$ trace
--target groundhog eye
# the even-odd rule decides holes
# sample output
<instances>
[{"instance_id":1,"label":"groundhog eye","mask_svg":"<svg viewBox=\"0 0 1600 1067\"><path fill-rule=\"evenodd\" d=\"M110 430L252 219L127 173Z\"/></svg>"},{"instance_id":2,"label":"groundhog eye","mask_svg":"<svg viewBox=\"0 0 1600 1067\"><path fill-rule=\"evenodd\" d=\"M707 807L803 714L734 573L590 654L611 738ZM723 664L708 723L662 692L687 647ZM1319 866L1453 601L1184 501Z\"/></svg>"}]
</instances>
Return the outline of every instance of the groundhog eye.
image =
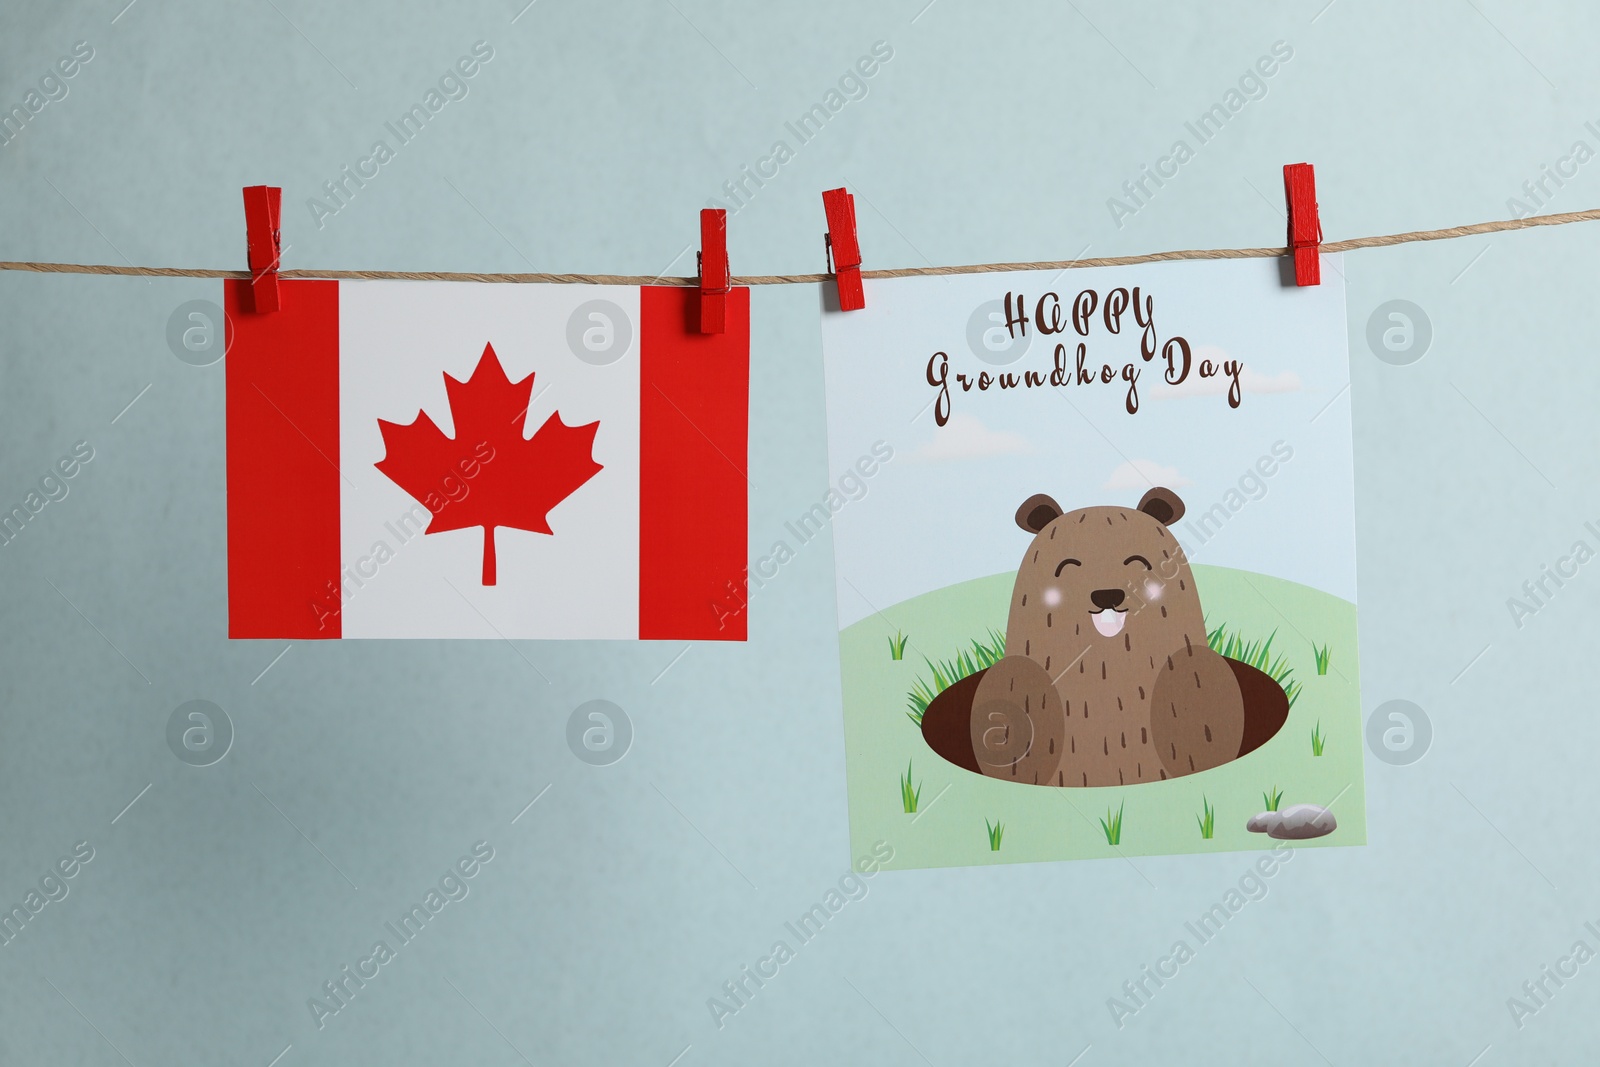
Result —
<instances>
[{"instance_id":1,"label":"groundhog eye","mask_svg":"<svg viewBox=\"0 0 1600 1067\"><path fill-rule=\"evenodd\" d=\"M1147 570L1153 570L1152 566L1146 558L1140 555L1136 554L1128 557L1124 562L1125 566L1136 561L1143 564Z\"/></svg>"},{"instance_id":2,"label":"groundhog eye","mask_svg":"<svg viewBox=\"0 0 1600 1067\"><path fill-rule=\"evenodd\" d=\"M1081 561L1071 558L1062 560L1055 571L1055 575L1059 577L1066 566L1070 565L1082 567Z\"/></svg>"}]
</instances>

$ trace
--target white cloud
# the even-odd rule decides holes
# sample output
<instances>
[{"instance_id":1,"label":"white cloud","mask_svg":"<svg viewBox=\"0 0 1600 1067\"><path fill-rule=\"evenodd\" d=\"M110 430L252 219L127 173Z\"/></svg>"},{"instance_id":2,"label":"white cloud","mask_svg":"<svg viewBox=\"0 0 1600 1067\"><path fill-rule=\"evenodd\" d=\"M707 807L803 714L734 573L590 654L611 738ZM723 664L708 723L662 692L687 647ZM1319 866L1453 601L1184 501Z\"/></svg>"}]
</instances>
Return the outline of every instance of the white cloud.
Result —
<instances>
[{"instance_id":1,"label":"white cloud","mask_svg":"<svg viewBox=\"0 0 1600 1067\"><path fill-rule=\"evenodd\" d=\"M1164 486L1170 488L1179 488L1194 484L1175 468L1162 465L1150 460L1136 459L1119 464L1111 473L1102 488L1112 490L1145 490L1155 486Z\"/></svg>"},{"instance_id":2,"label":"white cloud","mask_svg":"<svg viewBox=\"0 0 1600 1067\"><path fill-rule=\"evenodd\" d=\"M1220 372L1215 376L1203 379L1199 377L1198 371L1201 360L1209 360L1220 368L1224 361L1232 358L1226 350L1214 345L1200 345L1193 348L1190 374L1182 385L1170 386L1158 378L1159 384L1153 395L1158 399L1225 395L1231 387L1231 378ZM1274 375L1265 374L1255 370L1247 363L1240 375L1241 392L1248 395L1262 395L1298 392L1305 387L1296 372L1286 370Z\"/></svg>"},{"instance_id":3,"label":"white cloud","mask_svg":"<svg viewBox=\"0 0 1600 1067\"><path fill-rule=\"evenodd\" d=\"M959 412L951 415L945 426L936 428L932 439L911 452L911 458L926 461L939 461L988 458L1009 455L1026 455L1035 451L1023 436L1008 431L990 430L977 417Z\"/></svg>"}]
</instances>

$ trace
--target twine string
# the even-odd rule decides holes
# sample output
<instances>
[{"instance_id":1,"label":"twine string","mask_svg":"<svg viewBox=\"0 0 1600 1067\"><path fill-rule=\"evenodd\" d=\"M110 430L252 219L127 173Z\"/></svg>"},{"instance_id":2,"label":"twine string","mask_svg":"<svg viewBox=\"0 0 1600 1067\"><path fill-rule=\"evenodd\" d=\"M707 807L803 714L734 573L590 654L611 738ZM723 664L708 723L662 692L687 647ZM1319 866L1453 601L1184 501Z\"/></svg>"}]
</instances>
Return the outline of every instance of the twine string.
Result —
<instances>
[{"instance_id":1,"label":"twine string","mask_svg":"<svg viewBox=\"0 0 1600 1067\"><path fill-rule=\"evenodd\" d=\"M292 269L279 271L279 277L289 279L364 280L407 280L531 284L653 285L699 287L698 277L675 276L421 271ZM1182 260L1273 258L1293 254L1287 246L1171 251L1135 255L1067 260L918 267L861 271L863 278L874 279L1120 266ZM1572 212L1495 221L1447 228L1359 238L1321 244L1321 252L1333 253L1539 227L1600 220L1600 208ZM0 271L149 277L250 279L250 271L67 263L0 261ZM831 273L731 276L730 286L744 286L819 283L830 281Z\"/></svg>"}]
</instances>

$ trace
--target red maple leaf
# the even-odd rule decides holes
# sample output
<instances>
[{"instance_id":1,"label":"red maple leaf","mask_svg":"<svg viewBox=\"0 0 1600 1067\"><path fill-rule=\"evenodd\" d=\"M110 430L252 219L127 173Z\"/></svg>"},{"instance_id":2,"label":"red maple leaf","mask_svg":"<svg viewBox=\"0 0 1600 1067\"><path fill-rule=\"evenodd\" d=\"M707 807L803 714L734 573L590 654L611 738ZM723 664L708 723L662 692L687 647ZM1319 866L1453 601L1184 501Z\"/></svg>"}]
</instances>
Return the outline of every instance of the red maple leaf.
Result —
<instances>
[{"instance_id":1,"label":"red maple leaf","mask_svg":"<svg viewBox=\"0 0 1600 1067\"><path fill-rule=\"evenodd\" d=\"M374 466L432 512L427 534L481 526L484 532L482 584L496 585L495 528L503 526L552 535L546 514L602 469L591 454L599 422L569 428L554 412L531 438L522 437L535 374L515 383L508 379L491 345L486 345L479 363L466 383L444 375L456 436L448 439L424 411L406 425L378 420L387 455Z\"/></svg>"}]
</instances>

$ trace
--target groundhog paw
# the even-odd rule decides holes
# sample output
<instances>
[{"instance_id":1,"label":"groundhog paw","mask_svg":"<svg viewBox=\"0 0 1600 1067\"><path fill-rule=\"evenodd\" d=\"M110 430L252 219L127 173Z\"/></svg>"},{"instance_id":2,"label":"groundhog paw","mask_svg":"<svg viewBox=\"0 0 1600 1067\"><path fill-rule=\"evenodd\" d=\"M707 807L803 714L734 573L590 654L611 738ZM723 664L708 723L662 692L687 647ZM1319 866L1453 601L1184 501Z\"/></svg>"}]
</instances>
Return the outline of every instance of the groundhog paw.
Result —
<instances>
[{"instance_id":1,"label":"groundhog paw","mask_svg":"<svg viewBox=\"0 0 1600 1067\"><path fill-rule=\"evenodd\" d=\"M986 670L975 692L970 722L973 750L982 772L988 776L1030 784L1061 785L1061 765L1066 733L1062 702L1044 667L1026 656L1008 655Z\"/></svg>"},{"instance_id":2,"label":"groundhog paw","mask_svg":"<svg viewBox=\"0 0 1600 1067\"><path fill-rule=\"evenodd\" d=\"M1206 646L1194 646L1173 653L1161 669L1153 686L1150 715L1152 742L1169 777L1177 777L1213 768L1237 758L1244 738L1245 708L1239 683L1224 658Z\"/></svg>"}]
</instances>

